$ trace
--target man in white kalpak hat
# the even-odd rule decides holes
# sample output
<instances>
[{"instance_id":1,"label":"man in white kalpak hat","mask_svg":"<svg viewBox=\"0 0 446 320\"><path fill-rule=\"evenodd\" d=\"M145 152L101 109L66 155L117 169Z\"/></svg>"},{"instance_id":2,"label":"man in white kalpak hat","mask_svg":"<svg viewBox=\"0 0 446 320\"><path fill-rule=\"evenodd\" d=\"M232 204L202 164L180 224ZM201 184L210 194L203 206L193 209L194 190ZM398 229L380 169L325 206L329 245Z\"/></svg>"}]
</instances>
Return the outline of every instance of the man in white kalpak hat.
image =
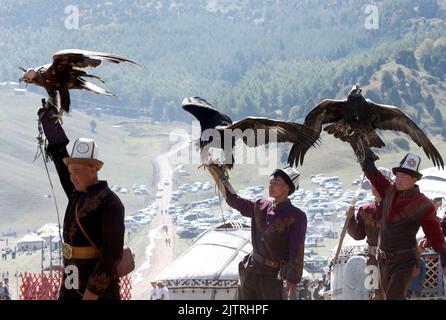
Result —
<instances>
[{"instance_id":1,"label":"man in white kalpak hat","mask_svg":"<svg viewBox=\"0 0 446 320\"><path fill-rule=\"evenodd\" d=\"M414 269L417 262L417 246L416 233L422 227L428 241L439 255L444 272L446 272L446 244L439 223L436 218L436 212L432 201L421 193L416 183L423 177L419 171L421 159L418 155L409 153L402 160L398 166L391 169L395 175L395 183L382 174L376 167L374 163L378 158L369 148L365 146L365 157L361 164L364 172L382 199L382 221L378 239L377 256L379 268L381 285L386 299L404 299L407 288L411 280ZM356 145L353 141L352 146L356 154Z\"/></svg>"},{"instance_id":2,"label":"man in white kalpak hat","mask_svg":"<svg viewBox=\"0 0 446 320\"><path fill-rule=\"evenodd\" d=\"M59 299L68 300L120 299L120 288L116 267L122 255L124 238L124 208L118 196L109 189L106 181L98 181L98 171L102 169L103 163L98 157L98 147L94 140L86 138L80 138L75 141L70 155L65 148L69 141L60 123L54 121L54 117L58 112L56 108L49 104L37 111L48 143L46 150L54 162L57 171L63 188L69 200L64 219L62 244L65 270L72 270L64 273ZM78 277L73 282L71 277ZM71 279L66 277L69 272Z\"/></svg>"},{"instance_id":3,"label":"man in white kalpak hat","mask_svg":"<svg viewBox=\"0 0 446 320\"><path fill-rule=\"evenodd\" d=\"M236 194L228 179L227 172L224 166L209 163L208 168L215 180L219 189L223 194L228 205L240 212L243 216L251 218L251 228L253 251L250 255L246 256L239 265L240 284L239 289L239 300L280 300L284 299L297 300L297 285L302 278L304 259L304 247L307 224L307 219L304 212L292 205L288 197L299 188L300 173L293 168L289 167L274 170L269 179L269 195L274 201L264 198L257 201L252 201Z\"/></svg>"}]
</instances>

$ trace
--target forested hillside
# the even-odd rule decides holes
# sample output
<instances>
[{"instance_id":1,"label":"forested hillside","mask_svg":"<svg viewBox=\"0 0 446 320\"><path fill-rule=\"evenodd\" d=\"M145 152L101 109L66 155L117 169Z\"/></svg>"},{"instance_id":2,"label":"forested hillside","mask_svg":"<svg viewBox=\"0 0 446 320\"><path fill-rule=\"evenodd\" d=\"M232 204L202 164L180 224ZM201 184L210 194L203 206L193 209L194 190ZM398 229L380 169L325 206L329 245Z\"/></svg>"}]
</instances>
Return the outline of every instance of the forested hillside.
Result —
<instances>
[{"instance_id":1,"label":"forested hillside","mask_svg":"<svg viewBox=\"0 0 446 320\"><path fill-rule=\"evenodd\" d=\"M358 83L365 87L366 96L378 102L397 104L410 113L415 121L424 123L428 128L440 134L446 114L445 101L446 48L445 3L439 0L390 0L374 1L375 13L367 0L322 0L284 1L274 0L252 1L247 0L147 1L133 0L83 1L10 1L0 0L0 81L18 80L20 73L18 66L28 67L50 63L53 52L65 48L77 48L106 51L125 55L145 65L145 69L128 66L106 65L94 71L105 79L108 90L118 94L119 100L86 93L74 93L74 108L83 106L82 100L111 105L130 114L143 113L158 119L191 120L190 115L178 111L183 96L202 95L235 119L248 115L263 115L286 118L299 119L322 98L342 98L352 85ZM79 12L78 29L69 27L73 13ZM371 18L376 12L378 19L372 21L377 28L370 27Z\"/></svg>"}]
</instances>

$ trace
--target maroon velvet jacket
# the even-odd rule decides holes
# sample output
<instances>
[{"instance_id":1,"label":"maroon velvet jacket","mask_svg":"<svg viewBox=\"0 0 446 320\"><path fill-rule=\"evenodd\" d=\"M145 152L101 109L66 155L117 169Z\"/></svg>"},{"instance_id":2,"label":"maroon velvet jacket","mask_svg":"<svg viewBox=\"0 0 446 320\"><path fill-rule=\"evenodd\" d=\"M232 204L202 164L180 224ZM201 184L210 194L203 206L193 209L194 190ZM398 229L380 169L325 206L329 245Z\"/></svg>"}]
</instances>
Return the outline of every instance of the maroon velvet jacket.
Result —
<instances>
[{"instance_id":1,"label":"maroon velvet jacket","mask_svg":"<svg viewBox=\"0 0 446 320\"><path fill-rule=\"evenodd\" d=\"M286 261L286 280L292 283L299 283L302 277L304 258L304 247L307 224L307 219L305 213L293 206L289 200L276 205L267 199L261 199L257 201L251 201L228 192L227 203L233 208L237 210L243 215L252 219L251 228L253 250L265 258L275 261ZM278 270L270 268L254 261L254 268L256 273L265 274L276 275Z\"/></svg>"},{"instance_id":2,"label":"maroon velvet jacket","mask_svg":"<svg viewBox=\"0 0 446 320\"><path fill-rule=\"evenodd\" d=\"M446 266L446 246L444 237L439 223L436 218L436 213L432 201L422 194L417 185L412 189L407 191L398 191L393 183L378 170L371 158L366 158L363 164L363 169L367 177L383 199L382 225L379 240L379 245L382 250L398 250L415 248L417 245L416 234L420 226L422 227L427 239L435 250L440 254L443 266Z\"/></svg>"},{"instance_id":3,"label":"maroon velvet jacket","mask_svg":"<svg viewBox=\"0 0 446 320\"><path fill-rule=\"evenodd\" d=\"M362 206L359 209L356 216L351 218L347 226L347 232L353 239L357 240L361 240L367 238L367 242L369 246L377 246L379 233L381 222L382 206L379 204L371 203Z\"/></svg>"}]
</instances>

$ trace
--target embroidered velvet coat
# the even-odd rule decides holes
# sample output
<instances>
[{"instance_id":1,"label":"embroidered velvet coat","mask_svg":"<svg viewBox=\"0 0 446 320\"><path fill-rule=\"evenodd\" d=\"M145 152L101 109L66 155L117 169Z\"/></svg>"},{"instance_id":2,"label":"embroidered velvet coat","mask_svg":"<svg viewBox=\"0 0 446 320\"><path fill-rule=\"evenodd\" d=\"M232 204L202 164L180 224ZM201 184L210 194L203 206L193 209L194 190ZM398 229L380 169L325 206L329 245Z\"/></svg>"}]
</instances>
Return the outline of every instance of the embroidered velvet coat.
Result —
<instances>
[{"instance_id":1,"label":"embroidered velvet coat","mask_svg":"<svg viewBox=\"0 0 446 320\"><path fill-rule=\"evenodd\" d=\"M65 243L77 247L87 247L91 245L80 229L75 218L76 206L78 212L79 220L89 237L100 250L100 257L92 259L64 259L64 266L75 265L79 271L79 290L72 289L68 290L65 284L66 274L64 274L60 295L60 299L80 299L86 288L103 299L119 299L119 281L116 271L116 266L122 255L125 228L124 223L124 208L118 196L109 189L106 181L100 181L83 192L76 191L70 179L67 166L63 162L63 158L68 156L65 145L53 146L48 151L54 161L62 186L69 199L64 219L63 230L63 238Z\"/></svg>"}]
</instances>

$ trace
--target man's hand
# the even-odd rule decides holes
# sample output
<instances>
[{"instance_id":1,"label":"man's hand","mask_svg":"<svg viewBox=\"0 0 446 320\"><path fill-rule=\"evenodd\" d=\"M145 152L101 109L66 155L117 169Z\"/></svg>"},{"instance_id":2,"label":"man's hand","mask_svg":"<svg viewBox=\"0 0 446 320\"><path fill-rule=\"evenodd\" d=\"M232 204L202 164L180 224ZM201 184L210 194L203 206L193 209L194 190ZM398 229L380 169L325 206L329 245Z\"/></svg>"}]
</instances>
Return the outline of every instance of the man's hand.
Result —
<instances>
[{"instance_id":1,"label":"man's hand","mask_svg":"<svg viewBox=\"0 0 446 320\"><path fill-rule=\"evenodd\" d=\"M286 283L287 287L288 297L289 300L297 300L297 284L291 283L287 281Z\"/></svg>"},{"instance_id":2,"label":"man's hand","mask_svg":"<svg viewBox=\"0 0 446 320\"><path fill-rule=\"evenodd\" d=\"M233 188L229 181L229 176L227 172L227 168L223 165L219 165L214 163L209 163L204 166L208 169L212 176L220 192L221 192L225 199L227 198L227 192L229 192L233 194L237 194L236 193Z\"/></svg>"},{"instance_id":3,"label":"man's hand","mask_svg":"<svg viewBox=\"0 0 446 320\"><path fill-rule=\"evenodd\" d=\"M95 294L94 294L87 289L86 289L83 296L82 300L97 300L99 296Z\"/></svg>"},{"instance_id":4,"label":"man's hand","mask_svg":"<svg viewBox=\"0 0 446 320\"><path fill-rule=\"evenodd\" d=\"M379 160L379 156L378 156L371 150L369 146L365 144L357 133L356 133L351 136L347 138L347 140L351 146L353 150L358 162L362 165L362 164L366 158L370 158L374 161L375 161Z\"/></svg>"},{"instance_id":5,"label":"man's hand","mask_svg":"<svg viewBox=\"0 0 446 320\"><path fill-rule=\"evenodd\" d=\"M48 146L57 145L67 145L69 141L62 127L59 122L54 122L54 116L59 113L57 108L51 105L45 104L42 98L42 106L37 113L41 122L43 130L48 141Z\"/></svg>"},{"instance_id":6,"label":"man's hand","mask_svg":"<svg viewBox=\"0 0 446 320\"><path fill-rule=\"evenodd\" d=\"M420 240L418 244L419 247L421 252L427 251L426 250L430 245L427 239L428 238L424 238Z\"/></svg>"}]
</instances>

